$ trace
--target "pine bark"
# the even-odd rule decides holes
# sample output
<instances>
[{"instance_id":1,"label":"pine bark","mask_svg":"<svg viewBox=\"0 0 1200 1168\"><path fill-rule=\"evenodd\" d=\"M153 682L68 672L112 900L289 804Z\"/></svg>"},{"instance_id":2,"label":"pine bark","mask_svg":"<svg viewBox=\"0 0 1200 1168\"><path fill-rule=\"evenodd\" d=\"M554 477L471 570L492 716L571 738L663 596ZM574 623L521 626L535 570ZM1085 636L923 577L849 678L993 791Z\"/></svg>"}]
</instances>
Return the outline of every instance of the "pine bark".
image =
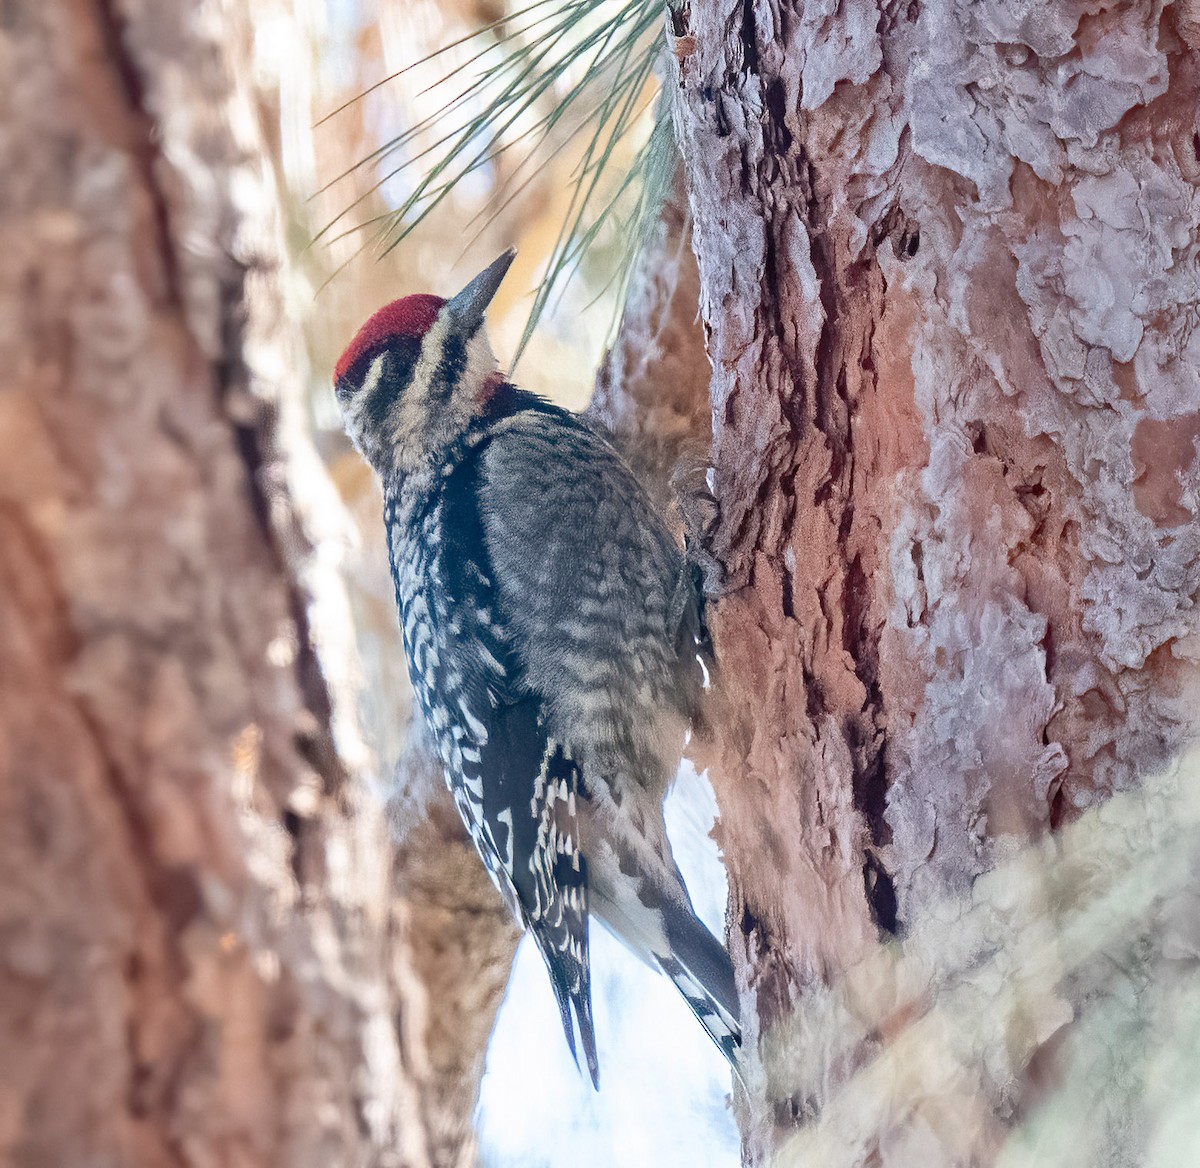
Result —
<instances>
[{"instance_id":1,"label":"pine bark","mask_svg":"<svg viewBox=\"0 0 1200 1168\"><path fill-rule=\"evenodd\" d=\"M878 972L887 939L913 944L937 915L965 913L981 874L1163 768L1189 737L1197 693L1195 599L1200 583L1196 255L1200 218L1195 5L1077 3L1031 8L1003 3L766 4L755 0L698 0L674 14L672 78L711 361L712 476L721 513L711 545L728 576L711 618L720 678L712 742L698 749L717 790L731 889L731 939L747 1023L749 1092L740 1105L747 1162L756 1162L834 1116L891 1044L922 1025L945 977L988 959L988 930L929 953L924 979ZM955 1080L853 1124L812 1163L991 1163L1029 1101L1030 1084L1082 1003L1052 984L1020 1037L964 1055ZM1001 983L1012 970L999 959L989 967ZM870 993L852 979L872 968Z\"/></svg>"},{"instance_id":2,"label":"pine bark","mask_svg":"<svg viewBox=\"0 0 1200 1168\"><path fill-rule=\"evenodd\" d=\"M470 1118L487 1037L514 942L511 926L458 828L439 779L422 786L429 813L393 845L385 808L366 780L370 761L357 739L348 599L324 561L311 555L310 533L337 510L304 428L300 337L283 313L284 252L265 132L252 82L250 13L239 3L16 2L0 14L0 141L0 811L0 1161L17 1166L105 1163L128 1165L457 1165L472 1160Z\"/></svg>"}]
</instances>

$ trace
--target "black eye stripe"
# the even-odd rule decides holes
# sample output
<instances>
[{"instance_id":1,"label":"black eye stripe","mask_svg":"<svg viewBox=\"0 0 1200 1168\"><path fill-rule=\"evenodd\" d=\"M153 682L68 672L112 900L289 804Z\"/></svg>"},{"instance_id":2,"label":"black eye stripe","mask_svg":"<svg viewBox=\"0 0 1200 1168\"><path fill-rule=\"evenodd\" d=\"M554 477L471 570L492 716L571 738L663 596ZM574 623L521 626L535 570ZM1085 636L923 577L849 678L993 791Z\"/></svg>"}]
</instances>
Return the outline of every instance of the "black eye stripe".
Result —
<instances>
[{"instance_id":1,"label":"black eye stripe","mask_svg":"<svg viewBox=\"0 0 1200 1168\"><path fill-rule=\"evenodd\" d=\"M444 342L442 354L431 385L431 397L437 400L445 400L462 377L466 365L466 342L460 335L450 334Z\"/></svg>"},{"instance_id":2,"label":"black eye stripe","mask_svg":"<svg viewBox=\"0 0 1200 1168\"><path fill-rule=\"evenodd\" d=\"M373 363L382 356L384 361L379 378L363 402L364 419L374 426L381 425L392 405L410 382L421 348L420 338L403 337L391 339L387 344L373 347L358 358L335 387L338 398L345 402L357 397L364 391Z\"/></svg>"},{"instance_id":3,"label":"black eye stripe","mask_svg":"<svg viewBox=\"0 0 1200 1168\"><path fill-rule=\"evenodd\" d=\"M363 388L375 361L381 354L387 357L381 380L404 383L411 379L413 369L419 357L421 345L421 338L401 337L372 347L359 356L347 370L335 387L339 396L348 398L356 396Z\"/></svg>"},{"instance_id":4,"label":"black eye stripe","mask_svg":"<svg viewBox=\"0 0 1200 1168\"><path fill-rule=\"evenodd\" d=\"M392 359L390 353L386 357L382 375L378 383L365 400L364 409L365 420L373 428L381 427L392 405L398 397L407 381L399 381L392 376Z\"/></svg>"},{"instance_id":5,"label":"black eye stripe","mask_svg":"<svg viewBox=\"0 0 1200 1168\"><path fill-rule=\"evenodd\" d=\"M410 383L414 367L419 356L420 342L406 337L403 343L389 345L385 351L385 361L380 379L365 402L365 415L369 425L381 427L394 403Z\"/></svg>"}]
</instances>

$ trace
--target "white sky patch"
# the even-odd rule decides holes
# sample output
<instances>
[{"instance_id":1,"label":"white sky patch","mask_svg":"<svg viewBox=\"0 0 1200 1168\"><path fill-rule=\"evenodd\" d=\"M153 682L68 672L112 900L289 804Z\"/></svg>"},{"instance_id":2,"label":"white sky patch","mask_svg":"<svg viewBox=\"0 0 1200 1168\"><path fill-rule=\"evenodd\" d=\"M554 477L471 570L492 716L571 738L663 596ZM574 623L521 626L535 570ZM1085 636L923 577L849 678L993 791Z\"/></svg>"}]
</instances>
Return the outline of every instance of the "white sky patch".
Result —
<instances>
[{"instance_id":1,"label":"white sky patch","mask_svg":"<svg viewBox=\"0 0 1200 1168\"><path fill-rule=\"evenodd\" d=\"M668 980L642 964L594 921L590 931L594 1007L600 1068L600 1090L597 1094L572 1064L543 962L528 936L522 941L489 1048L477 1117L482 1168L557 1168L567 1162L582 1168L649 1165L659 1168L738 1168L738 1134L726 1101L732 1086L728 1065ZM716 809L710 784L685 763L665 811L675 855L701 920L722 937L727 883L716 846L708 836Z\"/></svg>"}]
</instances>

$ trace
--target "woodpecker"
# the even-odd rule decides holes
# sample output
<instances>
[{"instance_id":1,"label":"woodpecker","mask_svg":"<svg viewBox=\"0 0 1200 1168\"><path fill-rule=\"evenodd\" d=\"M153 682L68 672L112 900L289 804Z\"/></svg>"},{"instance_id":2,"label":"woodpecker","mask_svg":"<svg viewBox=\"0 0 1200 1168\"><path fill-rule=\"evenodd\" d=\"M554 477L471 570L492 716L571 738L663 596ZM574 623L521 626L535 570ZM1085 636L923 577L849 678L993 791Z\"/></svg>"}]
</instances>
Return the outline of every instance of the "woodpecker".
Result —
<instances>
[{"instance_id":1,"label":"woodpecker","mask_svg":"<svg viewBox=\"0 0 1200 1168\"><path fill-rule=\"evenodd\" d=\"M698 601L689 567L670 532L624 460L584 419L512 384L498 369L483 318L516 253L510 249L451 299L415 294L385 305L360 328L335 367L335 390L348 435L381 477L390 563L412 684L438 748L455 804L484 864L520 923L532 933L549 973L570 1052L578 1065L575 1028L593 1085L599 1085L590 989L588 922L592 914L644 961L668 975L736 1070L741 1039L735 983L729 955L696 916L666 835L663 806L701 686Z\"/></svg>"}]
</instances>

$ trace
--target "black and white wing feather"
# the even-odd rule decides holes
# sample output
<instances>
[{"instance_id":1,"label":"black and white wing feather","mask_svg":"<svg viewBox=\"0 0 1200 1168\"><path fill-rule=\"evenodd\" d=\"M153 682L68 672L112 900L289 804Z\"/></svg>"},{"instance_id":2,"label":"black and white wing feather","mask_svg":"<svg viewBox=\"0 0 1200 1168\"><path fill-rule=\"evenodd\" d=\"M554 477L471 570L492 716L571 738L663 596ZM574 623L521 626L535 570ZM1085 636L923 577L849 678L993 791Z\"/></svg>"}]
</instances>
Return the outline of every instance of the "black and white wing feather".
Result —
<instances>
[{"instance_id":1,"label":"black and white wing feather","mask_svg":"<svg viewBox=\"0 0 1200 1168\"><path fill-rule=\"evenodd\" d=\"M579 846L576 802L579 798L579 769L560 744L548 737L540 720L541 699L530 697L496 709L483 757L486 776L482 814L485 829L494 841L503 864L501 878L510 880L520 907L521 919L528 924L547 966L570 1050L576 1059L575 1028L577 1024L583 1051L593 1083L598 1083L598 1065L591 1008L588 933L587 865Z\"/></svg>"},{"instance_id":2,"label":"black and white wing feather","mask_svg":"<svg viewBox=\"0 0 1200 1168\"><path fill-rule=\"evenodd\" d=\"M590 992L587 865L579 849L576 801L580 798L579 770L562 745L549 736L541 716L545 699L528 688L521 663L505 628L491 572L478 509L474 452L468 452L431 494L419 514L399 515L400 502L389 499L387 521L391 562L412 681L438 746L457 808L491 876L519 920L530 929L546 963L570 1049L576 1055L575 1026L592 1080L599 1081Z\"/></svg>"}]
</instances>

